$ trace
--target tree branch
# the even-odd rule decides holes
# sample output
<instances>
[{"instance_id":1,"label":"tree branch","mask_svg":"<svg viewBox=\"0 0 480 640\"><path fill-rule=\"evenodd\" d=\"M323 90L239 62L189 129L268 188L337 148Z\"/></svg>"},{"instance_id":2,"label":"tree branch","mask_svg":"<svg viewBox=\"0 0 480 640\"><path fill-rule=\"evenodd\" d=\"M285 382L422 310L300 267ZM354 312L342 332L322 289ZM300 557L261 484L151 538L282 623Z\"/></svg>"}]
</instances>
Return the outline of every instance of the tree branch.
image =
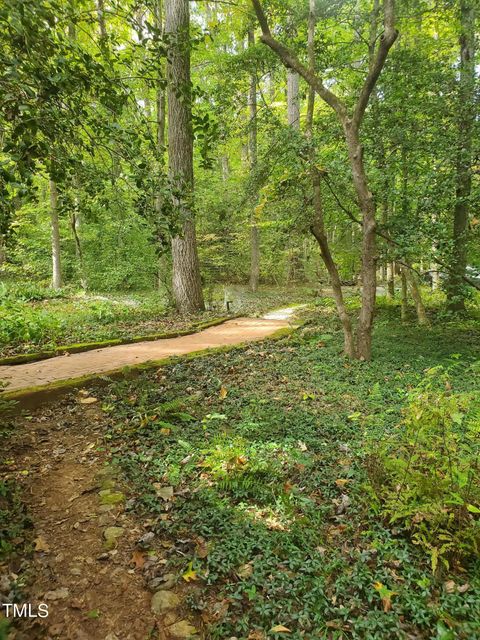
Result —
<instances>
[{"instance_id":1,"label":"tree branch","mask_svg":"<svg viewBox=\"0 0 480 640\"><path fill-rule=\"evenodd\" d=\"M348 114L345 106L341 99L328 89L322 82L315 73L302 64L295 54L287 47L274 38L271 33L266 16L261 5L260 0L252 0L252 4L262 31L261 41L272 49L279 57L285 66L295 71L304 78L307 83L312 86L324 101L335 111L342 122L345 120Z\"/></svg>"},{"instance_id":2,"label":"tree branch","mask_svg":"<svg viewBox=\"0 0 480 640\"><path fill-rule=\"evenodd\" d=\"M362 120L372 92L379 77L385 63L388 53L398 36L398 32L395 28L395 21L394 0L384 0L384 31L380 38L380 42L376 56L373 60L362 88L355 108L352 123L358 129Z\"/></svg>"}]
</instances>

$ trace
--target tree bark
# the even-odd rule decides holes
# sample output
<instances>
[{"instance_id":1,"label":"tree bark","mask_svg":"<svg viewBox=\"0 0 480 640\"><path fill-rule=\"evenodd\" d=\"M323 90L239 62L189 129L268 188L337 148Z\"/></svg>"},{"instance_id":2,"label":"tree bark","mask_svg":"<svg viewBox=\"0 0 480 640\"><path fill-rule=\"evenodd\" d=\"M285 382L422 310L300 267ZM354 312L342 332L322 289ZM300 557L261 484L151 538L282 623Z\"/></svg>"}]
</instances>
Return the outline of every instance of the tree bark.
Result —
<instances>
[{"instance_id":1,"label":"tree bark","mask_svg":"<svg viewBox=\"0 0 480 640\"><path fill-rule=\"evenodd\" d=\"M97 22L98 20L99 31L101 40L105 40L107 36L106 24L105 19L105 15L104 0L96 0Z\"/></svg>"},{"instance_id":2,"label":"tree bark","mask_svg":"<svg viewBox=\"0 0 480 640\"><path fill-rule=\"evenodd\" d=\"M473 128L476 114L475 101L475 23L476 16L475 0L460 0L460 73L458 95L458 112L459 116L456 167L456 198L454 210L452 259L452 268L447 286L447 303L450 310L455 311L461 311L465 309L465 298L463 280L467 264L467 248L469 201L471 192L472 176L472 144Z\"/></svg>"},{"instance_id":3,"label":"tree bark","mask_svg":"<svg viewBox=\"0 0 480 640\"><path fill-rule=\"evenodd\" d=\"M59 290L62 286L61 257L60 248L60 237L58 211L58 193L56 184L51 178L49 182L50 192L50 207L51 229L52 266L52 287Z\"/></svg>"},{"instance_id":4,"label":"tree bark","mask_svg":"<svg viewBox=\"0 0 480 640\"><path fill-rule=\"evenodd\" d=\"M195 223L193 209L194 183L193 166L193 137L191 117L190 46L189 27L189 7L188 0L167 0L165 30L171 36L167 59L168 107L168 121L169 175L176 191L174 204L183 233L172 238L172 286L176 307L180 312L189 313L204 309L204 304L196 240Z\"/></svg>"},{"instance_id":5,"label":"tree bark","mask_svg":"<svg viewBox=\"0 0 480 640\"><path fill-rule=\"evenodd\" d=\"M257 86L255 73L252 73L250 80L249 97L249 139L248 143L250 164L250 169L253 175L256 168L257 162ZM256 292L258 288L260 272L260 238L258 224L255 211L253 209L250 220L250 287L252 292ZM249 47L254 46L255 42L254 32L252 28L248 32L248 41Z\"/></svg>"},{"instance_id":6,"label":"tree bark","mask_svg":"<svg viewBox=\"0 0 480 640\"><path fill-rule=\"evenodd\" d=\"M299 74L287 68L287 110L288 124L295 129L300 130L300 111L299 88Z\"/></svg>"},{"instance_id":7,"label":"tree bark","mask_svg":"<svg viewBox=\"0 0 480 640\"><path fill-rule=\"evenodd\" d=\"M405 273L405 269L406 268L402 267L400 272L401 278L401 317L402 321L406 321L408 318L408 296L407 281Z\"/></svg>"},{"instance_id":8,"label":"tree bark","mask_svg":"<svg viewBox=\"0 0 480 640\"><path fill-rule=\"evenodd\" d=\"M395 262L387 262L387 298L392 300L395 296Z\"/></svg>"}]
</instances>

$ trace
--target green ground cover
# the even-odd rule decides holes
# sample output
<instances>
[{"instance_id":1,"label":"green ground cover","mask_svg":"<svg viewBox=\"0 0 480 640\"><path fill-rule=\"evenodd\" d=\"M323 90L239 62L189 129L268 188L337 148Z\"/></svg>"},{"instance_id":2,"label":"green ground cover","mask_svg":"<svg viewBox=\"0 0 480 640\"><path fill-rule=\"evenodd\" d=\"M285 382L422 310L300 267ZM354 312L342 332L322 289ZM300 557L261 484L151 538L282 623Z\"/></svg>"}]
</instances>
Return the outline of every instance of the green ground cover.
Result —
<instances>
[{"instance_id":1,"label":"green ground cover","mask_svg":"<svg viewBox=\"0 0 480 640\"><path fill-rule=\"evenodd\" d=\"M444 374L448 371L448 393L460 394L461 413L445 424L478 425L478 408L469 406L479 389L480 328L474 321L450 322L440 319L429 329L398 323L398 309L380 309L372 363L348 362L341 356L341 338L327 306L321 315L290 337L170 366L157 373L113 385L103 396L103 409L107 415L109 451L129 480L135 500L130 506L151 522L159 535L170 537L174 546L167 568L191 577L189 605L203 616L209 638L353 638L357 639L434 638L440 640L480 638L480 566L472 547L465 557L452 552L434 564L428 547L413 543L413 526L406 518L391 522L382 508L372 477L371 460L402 421L406 406L420 395L429 375L445 391ZM478 514L470 513L468 523L478 531Z\"/></svg>"}]
</instances>

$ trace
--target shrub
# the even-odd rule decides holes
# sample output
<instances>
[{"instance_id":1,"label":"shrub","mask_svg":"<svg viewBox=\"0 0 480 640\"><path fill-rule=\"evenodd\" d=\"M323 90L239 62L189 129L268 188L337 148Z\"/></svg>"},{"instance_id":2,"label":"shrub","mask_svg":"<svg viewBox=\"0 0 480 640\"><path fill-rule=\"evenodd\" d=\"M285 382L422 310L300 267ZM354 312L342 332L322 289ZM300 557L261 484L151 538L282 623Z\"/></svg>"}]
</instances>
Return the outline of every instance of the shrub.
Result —
<instances>
[{"instance_id":1,"label":"shrub","mask_svg":"<svg viewBox=\"0 0 480 640\"><path fill-rule=\"evenodd\" d=\"M373 491L379 502L381 512L391 523L401 527L411 535L413 542L428 552L431 558L432 570L436 572L439 561L447 568L453 559L466 558L478 552L480 541L480 494L479 453L480 415L478 403L472 395L453 393L447 372L438 367L428 371L425 379L409 396L409 403L404 412L404 418L390 438L370 451L369 468Z\"/></svg>"}]
</instances>

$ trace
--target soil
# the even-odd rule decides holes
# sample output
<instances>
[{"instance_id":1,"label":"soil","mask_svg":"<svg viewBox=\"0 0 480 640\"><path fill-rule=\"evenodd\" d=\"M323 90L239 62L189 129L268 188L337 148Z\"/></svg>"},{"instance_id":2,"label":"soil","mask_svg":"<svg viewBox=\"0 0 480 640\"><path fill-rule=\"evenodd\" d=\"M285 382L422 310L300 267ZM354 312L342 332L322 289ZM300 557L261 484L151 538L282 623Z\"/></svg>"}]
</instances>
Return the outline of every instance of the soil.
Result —
<instances>
[{"instance_id":1,"label":"soil","mask_svg":"<svg viewBox=\"0 0 480 640\"><path fill-rule=\"evenodd\" d=\"M182 578L164 574L167 554L172 552L172 544L158 539L150 529L150 523L139 520L128 509L128 500L113 468L108 462L101 442L105 419L97 403L83 404L88 395L85 391L72 402L66 399L54 409L45 408L27 419L17 419L15 435L6 454L12 463L8 468L8 476L21 479L24 501L33 526L31 537L33 549L27 563L23 561L20 581L28 577L20 603L29 602L36 614L40 603L48 604L48 618L16 619L9 640L57 639L68 640L166 640L199 636L194 633L196 622L186 618L182 611ZM160 590L169 593L173 604L160 613L151 610L153 593ZM0 578L5 582L18 580L15 564L0 566ZM110 533L120 534L108 544L105 536Z\"/></svg>"}]
</instances>

